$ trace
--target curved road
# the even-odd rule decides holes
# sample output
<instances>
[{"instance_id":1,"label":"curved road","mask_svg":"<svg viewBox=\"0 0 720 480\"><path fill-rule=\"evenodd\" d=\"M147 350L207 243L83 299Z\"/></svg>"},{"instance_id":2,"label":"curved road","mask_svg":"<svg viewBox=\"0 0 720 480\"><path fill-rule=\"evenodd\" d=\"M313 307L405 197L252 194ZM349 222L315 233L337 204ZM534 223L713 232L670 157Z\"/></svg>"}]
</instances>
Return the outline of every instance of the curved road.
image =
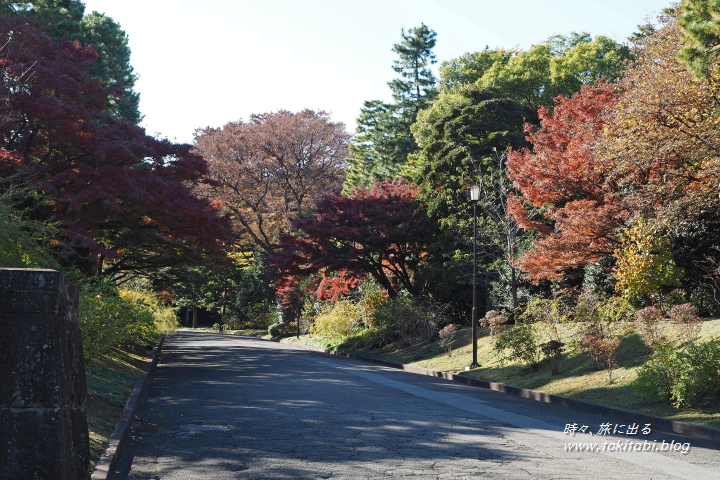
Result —
<instances>
[{"instance_id":1,"label":"curved road","mask_svg":"<svg viewBox=\"0 0 720 480\"><path fill-rule=\"evenodd\" d=\"M597 479L720 479L720 445L651 431L653 426L637 425L630 421L589 414L366 363L312 352L292 345L211 333L182 331L166 342L157 370L141 400L133 431L114 479L140 480L241 479L359 479L392 478L433 479Z\"/></svg>"}]
</instances>

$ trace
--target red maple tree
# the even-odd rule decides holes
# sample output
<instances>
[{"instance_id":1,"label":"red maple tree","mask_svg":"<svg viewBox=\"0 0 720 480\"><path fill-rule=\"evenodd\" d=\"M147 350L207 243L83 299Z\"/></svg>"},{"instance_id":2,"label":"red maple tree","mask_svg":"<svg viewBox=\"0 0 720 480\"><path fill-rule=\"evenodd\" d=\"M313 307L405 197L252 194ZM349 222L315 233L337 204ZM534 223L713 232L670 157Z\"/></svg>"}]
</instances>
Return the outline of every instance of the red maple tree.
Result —
<instances>
[{"instance_id":1,"label":"red maple tree","mask_svg":"<svg viewBox=\"0 0 720 480\"><path fill-rule=\"evenodd\" d=\"M434 222L427 217L423 209L416 201L418 190L416 186L401 180L387 180L382 183L375 183L371 188L357 187L349 196L327 195L318 202L315 213L294 218L291 222L294 233L281 235L279 244L273 256L275 264L280 267L284 275L303 275L321 272L348 272L355 275L370 274L391 297L396 297L402 287L414 296L420 293L414 281L415 273L427 255L427 246L435 236L436 228Z\"/></svg>"},{"instance_id":2,"label":"red maple tree","mask_svg":"<svg viewBox=\"0 0 720 480\"><path fill-rule=\"evenodd\" d=\"M35 218L56 220L64 243L82 257L94 260L110 274L122 271L145 271L182 262L205 263L209 257L223 252L223 240L229 232L215 205L194 195L192 190L207 174L207 164L201 156L191 153L189 145L181 145L150 137L140 127L114 120L106 112L108 96L121 94L117 88L106 88L85 73L97 57L95 50L70 41L57 43L33 27L27 18L0 16L0 138L0 175L11 188L24 188L45 200L33 206Z\"/></svg>"},{"instance_id":3,"label":"red maple tree","mask_svg":"<svg viewBox=\"0 0 720 480\"><path fill-rule=\"evenodd\" d=\"M595 147L602 134L607 121L602 114L615 103L617 96L612 85L601 82L596 86L586 86L577 94L571 97L557 96L553 114L543 107L539 112L541 127L537 129L527 126L528 137L533 150L511 151L508 158L508 175L520 193L510 198L509 212L513 219L525 229L537 232L539 238L534 241L534 248L516 261L531 280L555 280L567 277L572 270L594 262L612 253L616 245L613 235L627 215L622 203L611 165L601 160Z\"/></svg>"}]
</instances>

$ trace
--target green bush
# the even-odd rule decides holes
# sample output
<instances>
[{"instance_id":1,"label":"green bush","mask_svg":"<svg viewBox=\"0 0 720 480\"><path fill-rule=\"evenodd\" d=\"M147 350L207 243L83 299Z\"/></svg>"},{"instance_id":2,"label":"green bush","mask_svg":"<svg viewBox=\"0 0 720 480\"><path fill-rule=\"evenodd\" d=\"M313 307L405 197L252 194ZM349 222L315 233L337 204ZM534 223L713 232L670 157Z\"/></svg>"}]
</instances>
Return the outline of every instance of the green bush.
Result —
<instances>
[{"instance_id":1,"label":"green bush","mask_svg":"<svg viewBox=\"0 0 720 480\"><path fill-rule=\"evenodd\" d=\"M677 370L679 366L676 360L675 350L671 345L665 344L660 344L651 359L638 369L638 376L634 384L635 393L640 399L651 401L670 401L674 380L678 375Z\"/></svg>"},{"instance_id":2,"label":"green bush","mask_svg":"<svg viewBox=\"0 0 720 480\"><path fill-rule=\"evenodd\" d=\"M603 325L607 327L618 322L633 321L635 310L628 300L623 297L615 297L605 298L593 293L585 293L579 297L573 313L573 320L580 322L589 322Z\"/></svg>"},{"instance_id":3,"label":"green bush","mask_svg":"<svg viewBox=\"0 0 720 480\"><path fill-rule=\"evenodd\" d=\"M393 328L386 326L385 327L369 328L364 329L344 339L338 348L351 350L358 349L377 349L389 344L397 340L397 334Z\"/></svg>"},{"instance_id":4,"label":"green bush","mask_svg":"<svg viewBox=\"0 0 720 480\"><path fill-rule=\"evenodd\" d=\"M679 369L672 388L671 395L672 402L676 407L685 406L696 406L709 405L716 406L720 398L720 342L715 340L699 344L688 343L676 352L677 362L684 367Z\"/></svg>"},{"instance_id":5,"label":"green bush","mask_svg":"<svg viewBox=\"0 0 720 480\"><path fill-rule=\"evenodd\" d=\"M160 335L167 335L173 332L178 328L179 324L177 312L174 308L168 307L167 306L156 309L153 313L155 329Z\"/></svg>"},{"instance_id":6,"label":"green bush","mask_svg":"<svg viewBox=\"0 0 720 480\"><path fill-rule=\"evenodd\" d=\"M53 225L31 220L20 210L15 208L11 193L0 194L0 237L0 267L27 268L44 268L61 269L56 257L57 252L46 246L57 237L57 233ZM33 198L31 203L42 200ZM23 194L31 194L24 190ZM30 199L23 197L26 202Z\"/></svg>"},{"instance_id":7,"label":"green bush","mask_svg":"<svg viewBox=\"0 0 720 480\"><path fill-rule=\"evenodd\" d=\"M611 324L613 323L630 321L634 318L635 310L628 300L622 297L615 296L604 300L600 300L597 305L598 312L601 318L606 322Z\"/></svg>"},{"instance_id":8,"label":"green bush","mask_svg":"<svg viewBox=\"0 0 720 480\"><path fill-rule=\"evenodd\" d=\"M713 340L698 345L688 343L679 348L675 349L668 345L660 345L650 361L638 369L638 377L634 385L637 396L645 400L664 401L669 401L677 408L684 406L693 407L708 405L716 405L720 397L720 342Z\"/></svg>"},{"instance_id":9,"label":"green bush","mask_svg":"<svg viewBox=\"0 0 720 480\"><path fill-rule=\"evenodd\" d=\"M285 332L283 323L272 323L268 328L268 332L271 337L276 338L282 336Z\"/></svg>"},{"instance_id":10,"label":"green bush","mask_svg":"<svg viewBox=\"0 0 720 480\"><path fill-rule=\"evenodd\" d=\"M111 290L86 285L81 287L79 311L79 323L82 333L84 354L86 363L90 363L102 356L109 354L116 348L122 344L124 338L122 325L124 320L124 309L119 295Z\"/></svg>"},{"instance_id":11,"label":"green bush","mask_svg":"<svg viewBox=\"0 0 720 480\"><path fill-rule=\"evenodd\" d=\"M528 324L520 323L499 333L495 340L495 348L500 351L509 350L510 352L505 358L512 360L518 360L524 362L528 367L535 368L539 365L540 359L540 350L532 326Z\"/></svg>"},{"instance_id":12,"label":"green bush","mask_svg":"<svg viewBox=\"0 0 720 480\"><path fill-rule=\"evenodd\" d=\"M718 304L715 285L700 285L691 291L689 301L697 307L701 316L716 316L720 314L720 305Z\"/></svg>"},{"instance_id":13,"label":"green bush","mask_svg":"<svg viewBox=\"0 0 720 480\"><path fill-rule=\"evenodd\" d=\"M150 293L139 290L121 288L117 291L126 310L125 315L126 320L125 327L126 341L135 342L140 342L147 338L152 337L158 333L158 327L156 314L159 314L161 307L155 297Z\"/></svg>"},{"instance_id":14,"label":"green bush","mask_svg":"<svg viewBox=\"0 0 720 480\"><path fill-rule=\"evenodd\" d=\"M158 335L170 333L178 326L174 309L161 304L155 296L148 292L129 289L118 289L111 284L95 285L81 285L79 316L79 323L83 337L84 356L87 363L92 363L98 360L101 356L113 354L116 349L123 346L142 343L155 339Z\"/></svg>"},{"instance_id":15,"label":"green bush","mask_svg":"<svg viewBox=\"0 0 720 480\"><path fill-rule=\"evenodd\" d=\"M519 317L525 322L538 325L545 332L545 336L558 342L561 342L559 325L571 319L571 315L574 309L574 301L571 295L566 292L555 293L551 299L543 299L537 298L530 302Z\"/></svg>"}]
</instances>

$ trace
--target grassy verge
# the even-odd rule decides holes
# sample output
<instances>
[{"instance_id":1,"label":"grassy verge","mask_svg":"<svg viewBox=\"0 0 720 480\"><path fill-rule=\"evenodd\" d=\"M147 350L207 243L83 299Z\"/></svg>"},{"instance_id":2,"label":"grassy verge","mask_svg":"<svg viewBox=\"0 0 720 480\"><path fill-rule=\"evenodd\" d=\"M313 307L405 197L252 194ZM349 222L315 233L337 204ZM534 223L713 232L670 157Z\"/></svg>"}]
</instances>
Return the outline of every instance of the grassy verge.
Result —
<instances>
[{"instance_id":1,"label":"grassy verge","mask_svg":"<svg viewBox=\"0 0 720 480\"><path fill-rule=\"evenodd\" d=\"M354 353L399 363L414 365L434 370L446 371L481 379L532 389L659 416L681 421L720 428L720 405L704 409L677 409L670 405L639 400L634 393L633 383L637 377L637 369L651 357L651 351L629 324L624 327L621 344L616 352L618 367L612 370L612 383L607 370L596 371L591 368L589 358L580 350L576 340L578 324L561 325L561 338L567 345L560 364L560 374L552 375L548 364L544 361L538 370L531 370L516 362L500 362L495 350L493 338L481 329L478 341L478 360L481 366L468 372L464 369L472 361L472 340L470 328L459 330L450 354L441 348L438 342L419 341L408 345L391 344L379 349L352 350ZM337 348L341 341L314 338L304 336L300 339L290 338L286 340L326 348ZM720 320L708 320L703 322L702 339L720 338ZM664 327L667 335L671 335L674 327L669 324Z\"/></svg>"},{"instance_id":2,"label":"grassy verge","mask_svg":"<svg viewBox=\"0 0 720 480\"><path fill-rule=\"evenodd\" d=\"M269 337L267 328L263 329L253 329L231 330L226 330L225 332L230 334L247 336L264 337Z\"/></svg>"},{"instance_id":3,"label":"grassy verge","mask_svg":"<svg viewBox=\"0 0 720 480\"><path fill-rule=\"evenodd\" d=\"M91 462L91 472L97 462L104 454L107 448L110 437L122 415L125 405L139 378L144 373L148 358L152 355L152 345L138 345L122 349L118 349L110 356L102 356L86 367L86 375L88 395L86 403L86 408L90 438Z\"/></svg>"}]
</instances>

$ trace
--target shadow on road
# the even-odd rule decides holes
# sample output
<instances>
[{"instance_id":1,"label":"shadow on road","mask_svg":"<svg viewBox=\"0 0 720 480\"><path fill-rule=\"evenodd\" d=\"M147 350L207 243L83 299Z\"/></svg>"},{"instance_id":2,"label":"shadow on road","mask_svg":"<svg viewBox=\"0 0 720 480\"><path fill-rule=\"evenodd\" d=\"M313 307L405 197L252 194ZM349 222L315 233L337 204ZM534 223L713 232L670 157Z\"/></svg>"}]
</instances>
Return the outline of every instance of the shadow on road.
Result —
<instances>
[{"instance_id":1,"label":"shadow on road","mask_svg":"<svg viewBox=\"0 0 720 480\"><path fill-rule=\"evenodd\" d=\"M474 477L489 470L499 478L510 478L519 473L543 472L539 465L547 460L541 452L517 439L517 430L484 417L387 386L324 364L323 356L286 345L208 333L180 332L167 345L140 409L117 478L141 479L238 478L298 479L303 478L372 478L409 475L415 478ZM426 377L418 379L424 392L443 388L451 395L458 389L441 380ZM530 412L526 399L502 397ZM348 367L372 370L378 368L347 360ZM391 383L391 377L402 373L385 373ZM332 359L342 365L344 359Z\"/></svg>"}]
</instances>

